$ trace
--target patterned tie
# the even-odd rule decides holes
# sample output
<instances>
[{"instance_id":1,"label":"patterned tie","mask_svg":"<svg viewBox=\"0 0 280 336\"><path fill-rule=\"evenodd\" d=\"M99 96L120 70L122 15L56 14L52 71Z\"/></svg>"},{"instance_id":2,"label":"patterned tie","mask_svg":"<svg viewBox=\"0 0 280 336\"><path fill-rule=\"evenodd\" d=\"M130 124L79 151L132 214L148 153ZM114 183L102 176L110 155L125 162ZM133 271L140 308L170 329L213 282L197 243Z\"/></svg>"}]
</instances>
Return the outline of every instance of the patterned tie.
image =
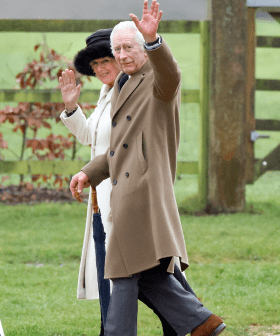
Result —
<instances>
[{"instance_id":1,"label":"patterned tie","mask_svg":"<svg viewBox=\"0 0 280 336\"><path fill-rule=\"evenodd\" d=\"M121 77L118 82L119 92L120 92L123 86L129 78L129 77L128 75L124 73Z\"/></svg>"}]
</instances>

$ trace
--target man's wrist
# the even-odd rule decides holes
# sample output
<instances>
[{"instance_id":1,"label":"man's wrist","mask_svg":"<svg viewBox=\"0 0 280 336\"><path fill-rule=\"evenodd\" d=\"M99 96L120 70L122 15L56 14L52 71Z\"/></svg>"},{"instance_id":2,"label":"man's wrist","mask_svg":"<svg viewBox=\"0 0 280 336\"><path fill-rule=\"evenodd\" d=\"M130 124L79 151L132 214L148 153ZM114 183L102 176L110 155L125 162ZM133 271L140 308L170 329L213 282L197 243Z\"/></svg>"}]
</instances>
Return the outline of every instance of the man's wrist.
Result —
<instances>
[{"instance_id":1,"label":"man's wrist","mask_svg":"<svg viewBox=\"0 0 280 336\"><path fill-rule=\"evenodd\" d=\"M147 39L145 39L145 43L149 44L153 44L154 43L158 40L159 36L159 34L157 34L153 37L151 37Z\"/></svg>"},{"instance_id":2,"label":"man's wrist","mask_svg":"<svg viewBox=\"0 0 280 336\"><path fill-rule=\"evenodd\" d=\"M158 48L162 43L162 41L161 36L158 35L158 37L155 41L151 42L145 42L144 44L144 48L147 50L153 50Z\"/></svg>"}]
</instances>

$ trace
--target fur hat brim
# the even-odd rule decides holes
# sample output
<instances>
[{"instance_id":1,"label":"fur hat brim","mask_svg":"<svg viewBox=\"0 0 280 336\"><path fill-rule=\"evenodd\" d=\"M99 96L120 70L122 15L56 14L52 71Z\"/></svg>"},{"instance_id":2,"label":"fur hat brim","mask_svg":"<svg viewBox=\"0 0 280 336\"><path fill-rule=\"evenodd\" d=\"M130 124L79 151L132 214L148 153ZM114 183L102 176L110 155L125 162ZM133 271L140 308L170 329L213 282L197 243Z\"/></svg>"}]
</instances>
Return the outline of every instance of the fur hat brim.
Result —
<instances>
[{"instance_id":1,"label":"fur hat brim","mask_svg":"<svg viewBox=\"0 0 280 336\"><path fill-rule=\"evenodd\" d=\"M84 75L91 76L95 76L95 74L92 69L90 65L90 64L93 60L101 58L108 57L114 58L114 57L111 50L110 43L109 41L99 41L95 43L94 43L83 49L77 53L74 59L74 65L77 71L82 74Z\"/></svg>"}]
</instances>

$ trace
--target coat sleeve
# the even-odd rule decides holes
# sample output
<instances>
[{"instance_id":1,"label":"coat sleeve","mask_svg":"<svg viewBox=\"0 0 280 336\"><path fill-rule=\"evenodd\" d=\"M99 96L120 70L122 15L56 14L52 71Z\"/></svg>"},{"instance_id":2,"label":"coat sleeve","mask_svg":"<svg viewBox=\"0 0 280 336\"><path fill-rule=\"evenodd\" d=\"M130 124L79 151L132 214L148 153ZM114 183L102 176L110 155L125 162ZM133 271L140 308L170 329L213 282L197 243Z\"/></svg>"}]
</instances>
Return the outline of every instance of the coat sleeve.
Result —
<instances>
[{"instance_id":1,"label":"coat sleeve","mask_svg":"<svg viewBox=\"0 0 280 336\"><path fill-rule=\"evenodd\" d=\"M81 142L82 145L87 145L91 144L92 140L90 124L88 120L87 120L80 107L79 108L79 105L77 110L74 114L69 117L67 117L65 112L63 111L60 116L60 118L64 124L70 131L71 133L75 135L77 139Z\"/></svg>"},{"instance_id":2,"label":"coat sleeve","mask_svg":"<svg viewBox=\"0 0 280 336\"><path fill-rule=\"evenodd\" d=\"M81 169L88 177L90 182L91 186L95 187L99 185L102 181L106 179L110 176L109 171L108 161L107 160L108 150L105 154L99 155L97 156Z\"/></svg>"},{"instance_id":3,"label":"coat sleeve","mask_svg":"<svg viewBox=\"0 0 280 336\"><path fill-rule=\"evenodd\" d=\"M154 94L157 98L166 102L171 101L180 89L181 79L181 72L175 59L172 54L170 49L166 42L162 38L162 43L160 47L156 49L152 50L146 50L148 56L153 70L155 80L154 85Z\"/></svg>"}]
</instances>

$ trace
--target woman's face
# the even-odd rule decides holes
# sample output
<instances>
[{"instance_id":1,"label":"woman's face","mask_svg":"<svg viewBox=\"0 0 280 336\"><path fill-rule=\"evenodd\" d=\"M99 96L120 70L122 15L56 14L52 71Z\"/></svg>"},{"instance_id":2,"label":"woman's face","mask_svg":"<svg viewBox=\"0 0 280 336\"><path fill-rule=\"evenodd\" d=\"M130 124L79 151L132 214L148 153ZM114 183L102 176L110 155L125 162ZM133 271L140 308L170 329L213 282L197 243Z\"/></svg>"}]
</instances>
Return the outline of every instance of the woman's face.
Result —
<instances>
[{"instance_id":1,"label":"woman's face","mask_svg":"<svg viewBox=\"0 0 280 336\"><path fill-rule=\"evenodd\" d=\"M105 58L101 58L93 60L90 64L96 76L102 83L108 85L111 89L113 86L116 78L120 71L120 69L116 62L114 58L108 57L103 57Z\"/></svg>"}]
</instances>

